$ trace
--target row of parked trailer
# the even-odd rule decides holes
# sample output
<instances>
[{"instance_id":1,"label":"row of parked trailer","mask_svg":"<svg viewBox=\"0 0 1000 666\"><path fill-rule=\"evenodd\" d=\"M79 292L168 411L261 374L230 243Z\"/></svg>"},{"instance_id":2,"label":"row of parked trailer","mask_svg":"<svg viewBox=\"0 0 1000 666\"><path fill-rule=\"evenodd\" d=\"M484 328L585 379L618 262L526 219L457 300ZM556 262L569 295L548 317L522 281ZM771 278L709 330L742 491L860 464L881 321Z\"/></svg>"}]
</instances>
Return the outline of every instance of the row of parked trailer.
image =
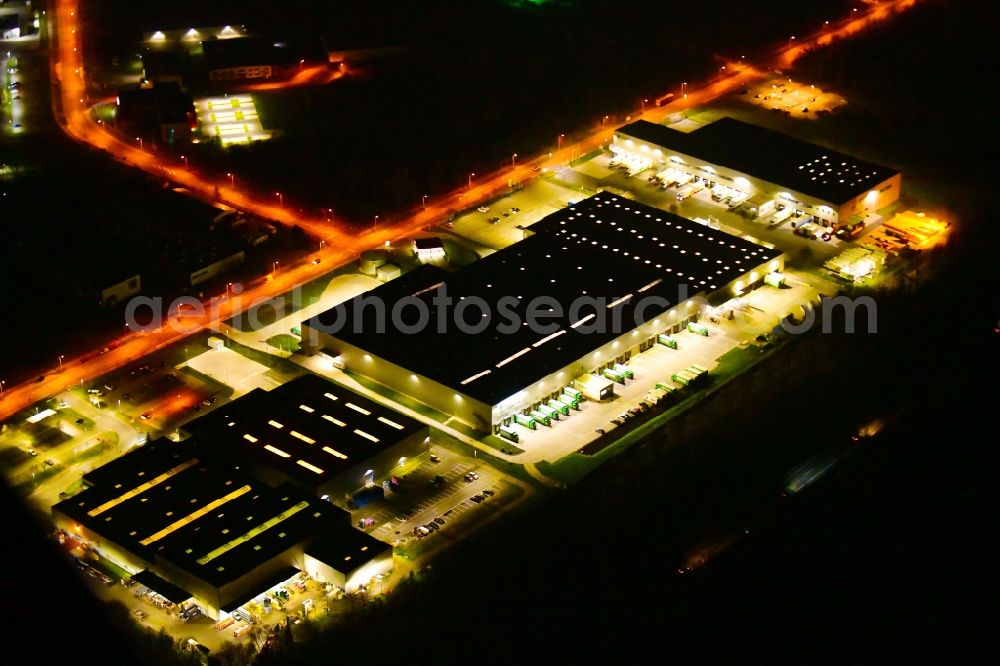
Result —
<instances>
[{"instance_id":1,"label":"row of parked trailer","mask_svg":"<svg viewBox=\"0 0 1000 666\"><path fill-rule=\"evenodd\" d=\"M538 423L551 428L553 422L569 417L571 410L580 411L580 404L585 398L580 391L571 387L565 387L560 395L542 402L526 414L517 413L513 417L513 422L523 427L533 430L537 429ZM510 426L500 425L498 434L502 437L515 443L519 442L519 433Z\"/></svg>"},{"instance_id":2,"label":"row of parked trailer","mask_svg":"<svg viewBox=\"0 0 1000 666\"><path fill-rule=\"evenodd\" d=\"M684 387L688 387L697 388L705 383L708 378L708 370L692 364L686 368L672 374L671 379L674 382Z\"/></svg>"}]
</instances>

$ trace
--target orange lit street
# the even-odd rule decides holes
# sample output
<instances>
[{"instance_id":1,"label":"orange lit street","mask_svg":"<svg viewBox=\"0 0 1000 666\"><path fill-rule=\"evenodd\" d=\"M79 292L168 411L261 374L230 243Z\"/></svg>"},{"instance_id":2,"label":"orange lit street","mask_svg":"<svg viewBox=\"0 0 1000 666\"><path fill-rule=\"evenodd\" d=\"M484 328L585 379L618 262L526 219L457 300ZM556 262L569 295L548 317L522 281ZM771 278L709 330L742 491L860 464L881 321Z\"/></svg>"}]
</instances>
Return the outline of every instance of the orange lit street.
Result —
<instances>
[{"instance_id":1,"label":"orange lit street","mask_svg":"<svg viewBox=\"0 0 1000 666\"><path fill-rule=\"evenodd\" d=\"M453 211L466 209L509 188L513 184L531 181L541 169L561 165L609 143L616 128L608 125L577 141L564 141L560 134L553 152L507 165L489 174L471 175L466 186L427 200L419 210L396 220L379 220L364 232L303 213L273 192L252 192L233 185L236 181L224 175L210 175L172 158L143 150L131 140L124 140L93 117L86 91L86 74L80 45L83 37L77 15L78 0L56 0L50 30L53 40L50 65L53 85L59 90L52 100L57 121L71 137L105 151L108 156L179 185L203 200L213 200L289 225L297 225L322 242L320 250L292 267L279 267L276 272L237 296L212 298L203 317L186 317L183 329L168 325L145 333L126 331L102 353L92 352L80 358L66 358L55 368L39 369L34 380L4 388L0 401L0 418L8 417L40 400L126 364L234 316L253 303L282 294L357 257L362 251L389 242L396 242L434 224ZM662 107L647 101L630 119L661 122L680 111L700 106L749 84L769 78L774 68L786 69L807 52L855 34L915 4L916 0L875 3L861 10L855 9L844 21L828 24L815 34L792 37L774 50L769 61L756 67L742 62L727 62L714 79L699 83L687 83ZM310 66L283 83L261 83L246 89L263 90L309 85L325 85L343 76L346 70ZM183 396L174 407L183 409L191 397Z\"/></svg>"}]
</instances>

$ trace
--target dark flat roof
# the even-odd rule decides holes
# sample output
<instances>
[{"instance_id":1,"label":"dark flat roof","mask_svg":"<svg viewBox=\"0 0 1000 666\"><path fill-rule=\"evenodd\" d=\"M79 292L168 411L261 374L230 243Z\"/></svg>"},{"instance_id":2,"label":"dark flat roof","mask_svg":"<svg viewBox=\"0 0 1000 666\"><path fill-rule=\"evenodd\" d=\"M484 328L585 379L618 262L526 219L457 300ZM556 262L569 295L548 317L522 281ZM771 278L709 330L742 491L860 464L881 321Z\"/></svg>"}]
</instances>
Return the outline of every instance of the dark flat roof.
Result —
<instances>
[{"instance_id":1,"label":"dark flat roof","mask_svg":"<svg viewBox=\"0 0 1000 666\"><path fill-rule=\"evenodd\" d=\"M243 474L235 465L208 464L200 443L193 440L177 443L162 438L141 447L85 475L87 481L95 485L57 504L54 509L147 561L162 559L217 587L237 579L294 546L346 523L346 513L326 502L306 496L289 486L274 488Z\"/></svg>"},{"instance_id":2,"label":"dark flat roof","mask_svg":"<svg viewBox=\"0 0 1000 666\"><path fill-rule=\"evenodd\" d=\"M183 602L192 597L190 593L162 578L150 570L143 570L131 576L131 579L147 587L174 604L178 604Z\"/></svg>"},{"instance_id":3,"label":"dark flat roof","mask_svg":"<svg viewBox=\"0 0 1000 666\"><path fill-rule=\"evenodd\" d=\"M840 205L882 183L899 172L890 168L882 166L765 128L725 117L688 133L643 120L634 122L617 129L618 133L719 166L725 167L819 199Z\"/></svg>"},{"instance_id":4,"label":"dark flat roof","mask_svg":"<svg viewBox=\"0 0 1000 666\"><path fill-rule=\"evenodd\" d=\"M306 554L328 565L335 570L344 573L351 571L393 547L349 525L346 525L312 541L305 550Z\"/></svg>"},{"instance_id":5,"label":"dark flat roof","mask_svg":"<svg viewBox=\"0 0 1000 666\"><path fill-rule=\"evenodd\" d=\"M332 336L483 402L494 405L635 327L636 305L645 295L665 298L669 306L646 306L640 321L651 321L684 299L718 290L733 279L777 257L782 253L709 228L667 212L603 192L544 218L529 229L537 233L452 274L430 266L418 268L334 309L310 319L304 325L318 329L344 323ZM505 332L506 316L494 316L480 333L463 332L451 323L443 333L436 329L439 308L434 302L442 283L455 304L467 297L483 298L495 315L502 312L496 305L506 296L517 300L511 309L525 323L528 303L536 297L551 297L563 309L561 314L542 320L557 332L537 332L524 325L514 332ZM432 324L415 333L400 331L387 316L383 332L378 331L376 308L365 307L357 317L353 306L363 298L381 297L388 313L396 302L414 295L426 305ZM578 323L585 315L599 313L611 322L607 306L631 294L631 298L614 307L622 310L622 331L596 331ZM570 312L573 301L581 296L605 298L604 304ZM471 323L481 310L473 306L464 317ZM412 313L403 325L416 319ZM447 321L453 322L453 306Z\"/></svg>"},{"instance_id":6,"label":"dark flat roof","mask_svg":"<svg viewBox=\"0 0 1000 666\"><path fill-rule=\"evenodd\" d=\"M224 446L256 460L310 486L319 486L344 471L380 453L426 427L417 421L316 375L304 375L270 391L258 389L186 425L185 429L213 446Z\"/></svg>"}]
</instances>

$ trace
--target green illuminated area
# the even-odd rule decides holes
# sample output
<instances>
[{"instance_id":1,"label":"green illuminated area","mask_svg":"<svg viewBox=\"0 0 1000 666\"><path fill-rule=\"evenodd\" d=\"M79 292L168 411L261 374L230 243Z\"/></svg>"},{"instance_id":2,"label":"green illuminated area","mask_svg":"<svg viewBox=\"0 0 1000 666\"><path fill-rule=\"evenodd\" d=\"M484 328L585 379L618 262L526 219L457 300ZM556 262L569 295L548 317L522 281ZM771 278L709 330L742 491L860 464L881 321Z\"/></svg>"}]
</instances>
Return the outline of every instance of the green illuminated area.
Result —
<instances>
[{"instance_id":1,"label":"green illuminated area","mask_svg":"<svg viewBox=\"0 0 1000 666\"><path fill-rule=\"evenodd\" d=\"M304 500L290 508L253 528L239 537L220 546L197 560L197 564L205 564L234 548L252 539L256 536L277 525L289 517L308 507L310 502Z\"/></svg>"}]
</instances>

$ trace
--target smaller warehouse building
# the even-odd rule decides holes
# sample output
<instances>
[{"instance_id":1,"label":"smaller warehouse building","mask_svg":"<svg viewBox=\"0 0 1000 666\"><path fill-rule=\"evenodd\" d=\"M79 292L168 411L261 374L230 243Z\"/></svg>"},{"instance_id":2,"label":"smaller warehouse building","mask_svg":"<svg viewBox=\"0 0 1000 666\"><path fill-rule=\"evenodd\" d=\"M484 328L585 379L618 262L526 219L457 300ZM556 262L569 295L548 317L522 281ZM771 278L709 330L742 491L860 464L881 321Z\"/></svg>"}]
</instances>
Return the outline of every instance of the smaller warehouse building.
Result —
<instances>
[{"instance_id":1,"label":"smaller warehouse building","mask_svg":"<svg viewBox=\"0 0 1000 666\"><path fill-rule=\"evenodd\" d=\"M303 494L289 484L273 487L245 473L238 461L211 460L212 443L190 440L178 443L161 438L84 475L85 490L52 507L54 524L132 574L134 579L175 604L195 604L207 615L217 620L302 571L350 590L391 569L391 547L351 527L348 514L322 500Z\"/></svg>"},{"instance_id":2,"label":"smaller warehouse building","mask_svg":"<svg viewBox=\"0 0 1000 666\"><path fill-rule=\"evenodd\" d=\"M311 373L269 391L258 389L186 425L185 430L213 444L213 451L224 459L245 461L254 475L274 485L289 483L314 496L345 499L357 491L390 479L394 469L427 451L428 427L423 424Z\"/></svg>"},{"instance_id":3,"label":"smaller warehouse building","mask_svg":"<svg viewBox=\"0 0 1000 666\"><path fill-rule=\"evenodd\" d=\"M764 206L772 201L810 214L823 226L837 228L854 216L864 217L896 201L900 197L901 173L897 171L768 129L726 117L687 133L658 124L642 120L621 127L615 133L610 149L613 154L642 168L664 169L673 168L691 176L731 187Z\"/></svg>"}]
</instances>

